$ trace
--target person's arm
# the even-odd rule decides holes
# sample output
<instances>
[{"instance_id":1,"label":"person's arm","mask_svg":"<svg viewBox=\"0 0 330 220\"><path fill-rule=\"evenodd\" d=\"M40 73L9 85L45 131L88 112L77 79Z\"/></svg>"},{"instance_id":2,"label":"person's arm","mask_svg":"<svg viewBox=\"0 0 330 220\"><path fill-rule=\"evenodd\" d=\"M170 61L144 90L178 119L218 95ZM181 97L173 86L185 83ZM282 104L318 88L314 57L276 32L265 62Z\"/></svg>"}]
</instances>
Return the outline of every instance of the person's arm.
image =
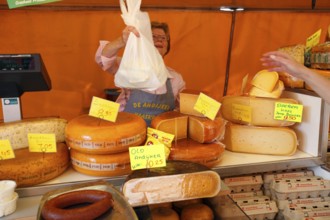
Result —
<instances>
[{"instance_id":1,"label":"person's arm","mask_svg":"<svg viewBox=\"0 0 330 220\"><path fill-rule=\"evenodd\" d=\"M139 33L136 28L131 26L127 26L123 31L121 36L119 37L115 40L110 42L106 41L100 41L100 44L95 56L95 60L103 70L113 73L117 72L120 63L120 59L117 55L120 49L124 48L127 42L129 36L131 32L135 34L138 38L140 36Z\"/></svg>"},{"instance_id":2,"label":"person's arm","mask_svg":"<svg viewBox=\"0 0 330 220\"><path fill-rule=\"evenodd\" d=\"M297 62L289 55L279 51L274 51L265 53L261 59L263 65L269 67L269 70L272 71L286 72L290 74L295 77L302 79L306 83L321 97L328 103L330 104L330 94L329 90L330 86L330 80L320 75L312 70Z\"/></svg>"}]
</instances>

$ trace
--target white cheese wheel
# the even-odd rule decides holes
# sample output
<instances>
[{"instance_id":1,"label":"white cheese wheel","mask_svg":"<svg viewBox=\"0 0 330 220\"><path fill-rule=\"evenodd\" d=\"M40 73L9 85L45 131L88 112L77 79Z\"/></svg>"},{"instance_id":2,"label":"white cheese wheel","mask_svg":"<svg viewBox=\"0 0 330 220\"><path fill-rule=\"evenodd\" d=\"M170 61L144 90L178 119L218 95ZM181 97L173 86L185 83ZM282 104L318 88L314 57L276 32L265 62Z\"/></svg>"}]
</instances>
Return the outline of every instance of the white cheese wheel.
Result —
<instances>
[{"instance_id":1,"label":"white cheese wheel","mask_svg":"<svg viewBox=\"0 0 330 220\"><path fill-rule=\"evenodd\" d=\"M188 138L189 139L183 139L176 141L172 143L171 151L169 156L169 160L177 160L194 162L209 167L214 167L219 164L222 154L224 153L225 147L221 142L204 143L204 144L198 142Z\"/></svg>"},{"instance_id":2,"label":"white cheese wheel","mask_svg":"<svg viewBox=\"0 0 330 220\"><path fill-rule=\"evenodd\" d=\"M12 159L0 160L0 180L12 180L16 181L18 187L31 186L45 182L56 177L60 175L69 167L70 163L69 150L65 143L57 143L57 153L49 153L29 152L29 148L25 148L14 150L15 158Z\"/></svg>"},{"instance_id":3,"label":"white cheese wheel","mask_svg":"<svg viewBox=\"0 0 330 220\"><path fill-rule=\"evenodd\" d=\"M107 154L103 155L91 154L82 153L76 150L72 149L71 148L70 152L72 164L73 168L78 172L88 175L93 176L108 177L126 175L131 172L130 164L129 151L113 154Z\"/></svg>"},{"instance_id":4,"label":"white cheese wheel","mask_svg":"<svg viewBox=\"0 0 330 220\"><path fill-rule=\"evenodd\" d=\"M127 151L130 146L139 146L145 142L147 130L145 121L140 117L134 114L125 112L119 112L115 123L87 115L82 115L70 120L65 130L66 140L69 147L85 153L96 154L106 154L123 152Z\"/></svg>"},{"instance_id":5,"label":"white cheese wheel","mask_svg":"<svg viewBox=\"0 0 330 220\"><path fill-rule=\"evenodd\" d=\"M67 120L61 118L51 117L46 117L44 118L39 118L23 119L19 121L10 122L2 123L0 125L0 140L9 140L13 150L18 149L25 148L29 146L28 141L28 134L30 133L51 134L55 134L56 142L65 142L65 128L67 124Z\"/></svg>"},{"instance_id":6,"label":"white cheese wheel","mask_svg":"<svg viewBox=\"0 0 330 220\"><path fill-rule=\"evenodd\" d=\"M231 122L239 124L251 125L260 126L274 126L272 127L281 126L290 126L294 124L294 122L282 120L275 120L274 117L275 102L280 102L294 104L298 104L298 101L293 99L287 98L282 98L276 99L256 97L242 96L224 96L221 102L222 104L220 110L223 118ZM242 106L250 109L250 121L239 120L237 116L239 116L238 112L233 110L235 105ZM244 114L248 114L247 112L243 112Z\"/></svg>"},{"instance_id":7,"label":"white cheese wheel","mask_svg":"<svg viewBox=\"0 0 330 220\"><path fill-rule=\"evenodd\" d=\"M286 127L261 127L241 125L234 124L228 123L226 127L225 136L223 142L228 150L235 152L252 153L256 154L277 155L290 155L294 154L297 148L297 137L295 132L293 129Z\"/></svg>"},{"instance_id":8,"label":"white cheese wheel","mask_svg":"<svg viewBox=\"0 0 330 220\"><path fill-rule=\"evenodd\" d=\"M225 131L225 126L226 122L223 118L219 116L212 120L208 118L205 118L193 116L189 116L188 129L188 137L200 143L208 143L213 142L213 141L222 139L223 136Z\"/></svg>"},{"instance_id":9,"label":"white cheese wheel","mask_svg":"<svg viewBox=\"0 0 330 220\"><path fill-rule=\"evenodd\" d=\"M187 137L188 116L176 111L169 111L160 114L155 117L154 118L151 123L151 127L158 130L171 134L175 135L175 139L182 139Z\"/></svg>"}]
</instances>

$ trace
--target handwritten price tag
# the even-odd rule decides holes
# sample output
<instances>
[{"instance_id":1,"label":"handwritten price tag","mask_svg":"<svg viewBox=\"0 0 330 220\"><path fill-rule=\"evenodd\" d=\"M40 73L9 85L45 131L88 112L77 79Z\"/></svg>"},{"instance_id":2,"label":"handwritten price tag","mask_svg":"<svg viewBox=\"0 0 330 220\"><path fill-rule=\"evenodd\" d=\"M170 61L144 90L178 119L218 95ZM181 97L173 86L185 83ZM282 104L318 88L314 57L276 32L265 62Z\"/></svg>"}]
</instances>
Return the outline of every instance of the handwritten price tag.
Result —
<instances>
[{"instance_id":1,"label":"handwritten price tag","mask_svg":"<svg viewBox=\"0 0 330 220\"><path fill-rule=\"evenodd\" d=\"M294 104L277 102L275 104L274 115L274 119L276 120L280 120L296 122L301 122L302 120L303 106L299 104Z\"/></svg>"},{"instance_id":2,"label":"handwritten price tag","mask_svg":"<svg viewBox=\"0 0 330 220\"><path fill-rule=\"evenodd\" d=\"M233 119L246 122L251 122L251 108L252 107L243 105L237 104L232 104L232 115Z\"/></svg>"},{"instance_id":3,"label":"handwritten price tag","mask_svg":"<svg viewBox=\"0 0 330 220\"><path fill-rule=\"evenodd\" d=\"M29 151L32 152L56 152L56 139L55 134L34 134L30 133L28 135Z\"/></svg>"},{"instance_id":4,"label":"handwritten price tag","mask_svg":"<svg viewBox=\"0 0 330 220\"><path fill-rule=\"evenodd\" d=\"M201 92L194 106L194 109L212 120L214 120L220 108L221 104L215 100L202 93Z\"/></svg>"},{"instance_id":5,"label":"handwritten price tag","mask_svg":"<svg viewBox=\"0 0 330 220\"><path fill-rule=\"evenodd\" d=\"M132 170L144 169L147 168L162 167L166 166L165 151L165 147L162 143L157 145L143 146L133 147L129 147L129 152L131 167Z\"/></svg>"},{"instance_id":6,"label":"handwritten price tag","mask_svg":"<svg viewBox=\"0 0 330 220\"><path fill-rule=\"evenodd\" d=\"M0 160L9 159L15 158L15 155L13 151L9 140L0 140Z\"/></svg>"},{"instance_id":7,"label":"handwritten price tag","mask_svg":"<svg viewBox=\"0 0 330 220\"><path fill-rule=\"evenodd\" d=\"M89 113L90 116L92 116L106 120L113 122L115 122L117 117L120 105L119 103L114 102L96 97L93 97L91 107Z\"/></svg>"},{"instance_id":8,"label":"handwritten price tag","mask_svg":"<svg viewBox=\"0 0 330 220\"><path fill-rule=\"evenodd\" d=\"M306 43L306 51L308 51L314 46L318 45L320 40L321 33L321 29L319 29L319 30L309 37L307 38Z\"/></svg>"}]
</instances>

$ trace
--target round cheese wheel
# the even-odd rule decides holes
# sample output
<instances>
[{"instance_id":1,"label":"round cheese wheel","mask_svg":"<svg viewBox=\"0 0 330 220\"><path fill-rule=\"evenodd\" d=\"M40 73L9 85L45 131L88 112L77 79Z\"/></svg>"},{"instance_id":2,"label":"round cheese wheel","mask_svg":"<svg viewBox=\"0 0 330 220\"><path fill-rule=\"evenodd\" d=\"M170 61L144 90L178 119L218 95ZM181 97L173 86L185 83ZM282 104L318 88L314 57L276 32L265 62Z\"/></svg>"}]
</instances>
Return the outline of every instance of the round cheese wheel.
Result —
<instances>
[{"instance_id":1,"label":"round cheese wheel","mask_svg":"<svg viewBox=\"0 0 330 220\"><path fill-rule=\"evenodd\" d=\"M170 208L162 207L158 207L160 208L153 209L151 212L151 219L154 220L180 220L179 215L178 216L177 212Z\"/></svg>"},{"instance_id":2,"label":"round cheese wheel","mask_svg":"<svg viewBox=\"0 0 330 220\"><path fill-rule=\"evenodd\" d=\"M176 141L172 143L171 151L169 156L169 160L176 160L189 161L201 164L211 168L219 164L221 157L224 152L225 147L221 142L205 143L203 144L188 138L189 139L183 139Z\"/></svg>"},{"instance_id":3,"label":"round cheese wheel","mask_svg":"<svg viewBox=\"0 0 330 220\"><path fill-rule=\"evenodd\" d=\"M69 167L70 163L70 159L69 152L68 148L65 143L57 143L57 153L49 153L29 152L29 148L25 148L14 150L15 158L12 159L0 160L0 180L12 180L16 181L18 187L27 186L31 186L45 182L56 177L60 175Z\"/></svg>"},{"instance_id":4,"label":"round cheese wheel","mask_svg":"<svg viewBox=\"0 0 330 220\"><path fill-rule=\"evenodd\" d=\"M125 175L129 174L131 170L130 165L130 160L128 151L115 154L108 154L104 155L90 154L82 153L76 150L72 149L70 151L71 159L73 167L76 171L87 175L94 176L100 176L107 177Z\"/></svg>"},{"instance_id":5,"label":"round cheese wheel","mask_svg":"<svg viewBox=\"0 0 330 220\"><path fill-rule=\"evenodd\" d=\"M69 147L84 153L97 154L109 154L123 152L127 151L129 146L138 146L145 142L146 136L146 123L142 118L134 114L125 112L119 112L117 117L116 122L112 122L91 116L87 115L81 115L69 121L66 127L65 133L66 137L66 141Z\"/></svg>"},{"instance_id":6,"label":"round cheese wheel","mask_svg":"<svg viewBox=\"0 0 330 220\"><path fill-rule=\"evenodd\" d=\"M181 213L180 218L182 220L202 220L200 219L207 220L213 220L214 218L213 212L211 208L210 207L206 205L201 203L196 203L198 204L192 204L184 207Z\"/></svg>"}]
</instances>

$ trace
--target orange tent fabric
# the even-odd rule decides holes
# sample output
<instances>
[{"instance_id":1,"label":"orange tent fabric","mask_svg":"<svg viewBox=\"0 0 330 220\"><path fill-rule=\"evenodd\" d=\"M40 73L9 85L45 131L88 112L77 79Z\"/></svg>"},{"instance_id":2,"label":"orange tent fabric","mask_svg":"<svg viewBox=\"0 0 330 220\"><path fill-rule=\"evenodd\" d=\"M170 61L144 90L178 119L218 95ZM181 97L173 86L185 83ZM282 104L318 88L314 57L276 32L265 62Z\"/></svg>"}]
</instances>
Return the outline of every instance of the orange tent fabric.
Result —
<instances>
[{"instance_id":1,"label":"orange tent fabric","mask_svg":"<svg viewBox=\"0 0 330 220\"><path fill-rule=\"evenodd\" d=\"M23 118L46 116L58 116L69 120L83 113L87 113L93 96L105 97L104 88L114 88L113 76L101 70L94 61L94 56L99 40L112 40L119 36L124 26L119 10L31 10L27 9L21 10L0 10L2 32L0 36L0 53L41 53L52 82L52 90L41 92L27 92L22 95L21 100ZM170 25L171 39L171 51L165 58L165 63L182 74L187 84L187 88L205 90L215 99L220 100L223 95L225 78L227 68L228 52L233 16L228 12L201 10L148 10L150 19L166 22ZM243 77L248 73L250 78L262 68L260 58L263 53L270 50L275 50L280 47L305 42L307 38L321 28L322 32L321 41L324 41L330 14L325 12L254 11L236 12L234 27L234 32L230 57L228 89L226 94L236 94L240 92Z\"/></svg>"}]
</instances>

